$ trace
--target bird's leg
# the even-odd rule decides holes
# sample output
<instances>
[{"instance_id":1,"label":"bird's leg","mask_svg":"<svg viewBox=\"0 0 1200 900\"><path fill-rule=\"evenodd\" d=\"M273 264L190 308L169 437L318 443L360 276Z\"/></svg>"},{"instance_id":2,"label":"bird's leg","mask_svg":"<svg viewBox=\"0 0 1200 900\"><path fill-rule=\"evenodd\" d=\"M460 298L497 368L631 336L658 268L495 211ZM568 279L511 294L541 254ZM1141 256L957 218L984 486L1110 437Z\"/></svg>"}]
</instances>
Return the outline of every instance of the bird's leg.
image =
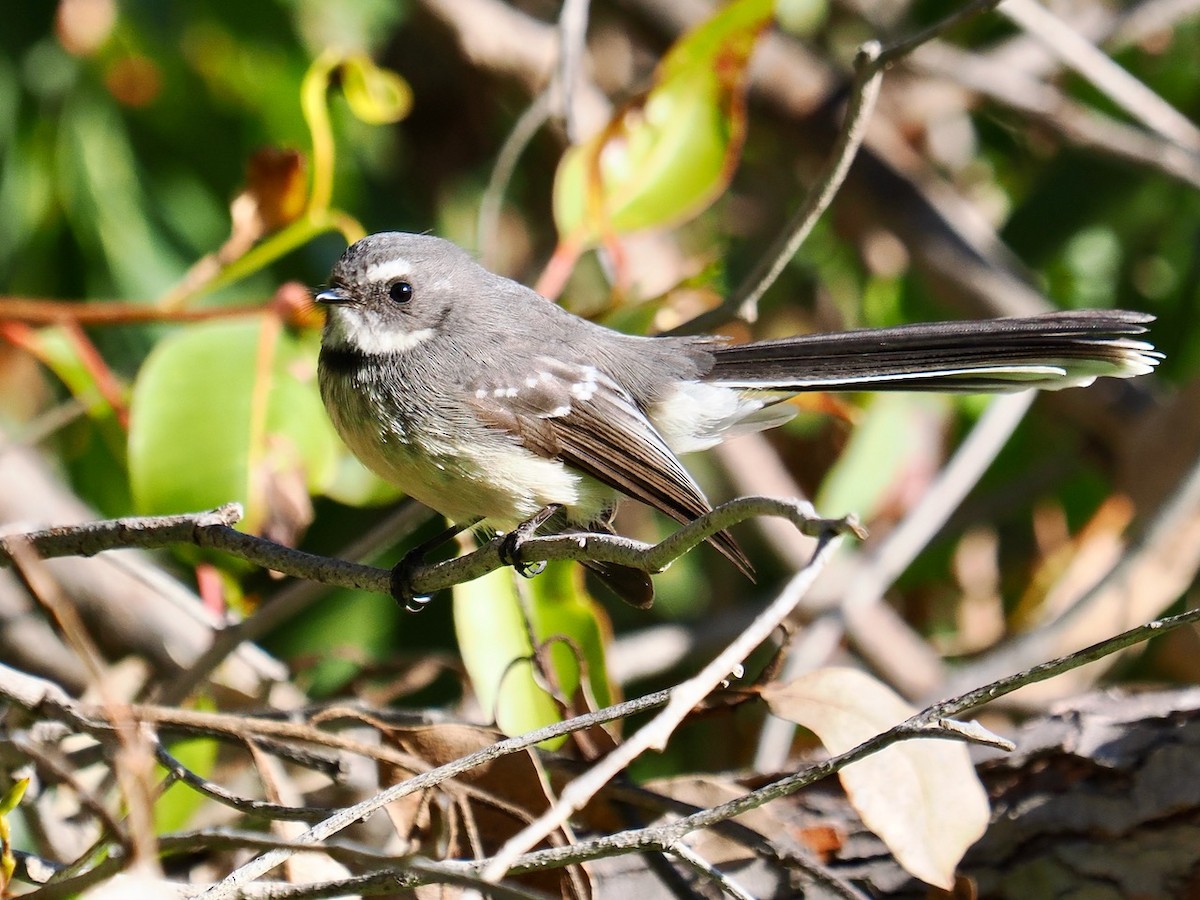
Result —
<instances>
[{"instance_id":1,"label":"bird's leg","mask_svg":"<svg viewBox=\"0 0 1200 900\"><path fill-rule=\"evenodd\" d=\"M425 564L425 558L430 552L446 543L478 523L480 518L464 524L454 524L408 551L405 555L391 570L390 591L394 599L410 612L421 612L432 598L428 596L417 596L412 587L412 578L415 572Z\"/></svg>"},{"instance_id":2,"label":"bird's leg","mask_svg":"<svg viewBox=\"0 0 1200 900\"><path fill-rule=\"evenodd\" d=\"M522 576L528 578L541 573L545 567L545 562L527 563L521 560L521 548L526 541L535 535L538 529L563 508L562 504L549 504L506 534L499 549L499 555L502 562L513 567Z\"/></svg>"}]
</instances>

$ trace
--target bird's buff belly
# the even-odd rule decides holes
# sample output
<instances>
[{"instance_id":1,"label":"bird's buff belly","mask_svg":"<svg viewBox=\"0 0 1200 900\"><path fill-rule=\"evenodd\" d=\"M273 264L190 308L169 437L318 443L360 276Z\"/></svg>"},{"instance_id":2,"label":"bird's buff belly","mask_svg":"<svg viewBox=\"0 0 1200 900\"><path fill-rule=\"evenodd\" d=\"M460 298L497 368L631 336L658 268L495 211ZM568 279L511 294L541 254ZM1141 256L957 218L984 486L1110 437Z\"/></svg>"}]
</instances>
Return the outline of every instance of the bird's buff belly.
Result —
<instances>
[{"instance_id":1,"label":"bird's buff belly","mask_svg":"<svg viewBox=\"0 0 1200 900\"><path fill-rule=\"evenodd\" d=\"M418 448L397 432L351 426L343 417L334 415L334 424L347 446L371 471L454 523L467 523L482 517L488 526L506 532L551 503L566 507L570 521L593 522L612 499L612 492L587 476L536 455L514 443L489 443L477 440L464 440L451 446L448 437L441 439L424 434L422 447Z\"/></svg>"}]
</instances>

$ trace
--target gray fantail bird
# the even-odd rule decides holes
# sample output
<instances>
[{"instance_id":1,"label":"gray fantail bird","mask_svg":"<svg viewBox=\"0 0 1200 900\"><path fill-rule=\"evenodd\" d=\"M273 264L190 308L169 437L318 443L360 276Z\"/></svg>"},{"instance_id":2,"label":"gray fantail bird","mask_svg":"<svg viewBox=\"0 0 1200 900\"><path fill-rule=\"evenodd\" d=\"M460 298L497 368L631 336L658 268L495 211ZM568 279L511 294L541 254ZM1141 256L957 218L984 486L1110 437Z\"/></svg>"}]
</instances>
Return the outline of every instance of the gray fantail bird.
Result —
<instances>
[{"instance_id":1,"label":"gray fantail bird","mask_svg":"<svg viewBox=\"0 0 1200 900\"><path fill-rule=\"evenodd\" d=\"M460 526L480 523L503 533L556 508L566 530L607 532L617 499L630 496L684 523L712 509L677 455L714 446L727 437L781 425L795 413L783 400L801 391L874 390L998 392L1083 386L1100 376L1131 377L1150 372L1162 356L1138 336L1153 317L1137 312L1097 310L806 335L735 345L714 337L647 337L627 335L577 317L523 285L485 270L460 247L434 236L380 232L353 243L334 265L327 288L315 297L328 308L319 361L319 383L326 409L345 443L372 471ZM586 563L623 599L645 608L654 596L646 573L615 563ZM740 570L751 575L750 563L728 532L709 538Z\"/></svg>"}]
</instances>

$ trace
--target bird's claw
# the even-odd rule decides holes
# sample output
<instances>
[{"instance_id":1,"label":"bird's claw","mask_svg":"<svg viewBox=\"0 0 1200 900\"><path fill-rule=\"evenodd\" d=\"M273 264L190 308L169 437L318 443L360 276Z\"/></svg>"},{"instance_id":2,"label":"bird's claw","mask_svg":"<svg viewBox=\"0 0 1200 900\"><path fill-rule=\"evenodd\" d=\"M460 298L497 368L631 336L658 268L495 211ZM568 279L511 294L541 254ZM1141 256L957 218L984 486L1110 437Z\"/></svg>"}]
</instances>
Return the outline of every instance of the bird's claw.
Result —
<instances>
[{"instance_id":1,"label":"bird's claw","mask_svg":"<svg viewBox=\"0 0 1200 900\"><path fill-rule=\"evenodd\" d=\"M502 540L498 551L501 562L513 568L517 573L526 578L531 578L543 572L546 566L546 561L525 562L521 557L523 544L531 536L522 531L524 523L517 528L507 533Z\"/></svg>"},{"instance_id":2,"label":"bird's claw","mask_svg":"<svg viewBox=\"0 0 1200 900\"><path fill-rule=\"evenodd\" d=\"M416 613L423 611L433 597L426 595L417 595L412 586L413 578L417 569L424 565L424 551L420 548L409 552L391 569L389 590L393 597L407 612Z\"/></svg>"},{"instance_id":3,"label":"bird's claw","mask_svg":"<svg viewBox=\"0 0 1200 900\"><path fill-rule=\"evenodd\" d=\"M538 529L561 508L559 504L551 504L504 535L498 551L501 562L512 567L517 573L526 578L531 578L543 572L547 566L545 561L526 562L522 558L522 545L535 535Z\"/></svg>"}]
</instances>

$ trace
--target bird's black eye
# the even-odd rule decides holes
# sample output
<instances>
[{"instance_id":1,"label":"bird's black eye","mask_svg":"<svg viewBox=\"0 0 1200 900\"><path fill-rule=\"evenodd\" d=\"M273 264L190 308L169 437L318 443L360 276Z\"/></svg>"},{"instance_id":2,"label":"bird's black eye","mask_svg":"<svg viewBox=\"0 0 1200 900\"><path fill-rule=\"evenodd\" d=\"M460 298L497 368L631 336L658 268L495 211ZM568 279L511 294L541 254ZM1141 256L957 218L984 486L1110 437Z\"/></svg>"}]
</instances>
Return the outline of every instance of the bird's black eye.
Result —
<instances>
[{"instance_id":1,"label":"bird's black eye","mask_svg":"<svg viewBox=\"0 0 1200 900\"><path fill-rule=\"evenodd\" d=\"M410 301L413 295L413 290L412 285L408 282L403 280L399 280L392 283L389 287L388 292L392 301L399 304L404 304Z\"/></svg>"}]
</instances>

